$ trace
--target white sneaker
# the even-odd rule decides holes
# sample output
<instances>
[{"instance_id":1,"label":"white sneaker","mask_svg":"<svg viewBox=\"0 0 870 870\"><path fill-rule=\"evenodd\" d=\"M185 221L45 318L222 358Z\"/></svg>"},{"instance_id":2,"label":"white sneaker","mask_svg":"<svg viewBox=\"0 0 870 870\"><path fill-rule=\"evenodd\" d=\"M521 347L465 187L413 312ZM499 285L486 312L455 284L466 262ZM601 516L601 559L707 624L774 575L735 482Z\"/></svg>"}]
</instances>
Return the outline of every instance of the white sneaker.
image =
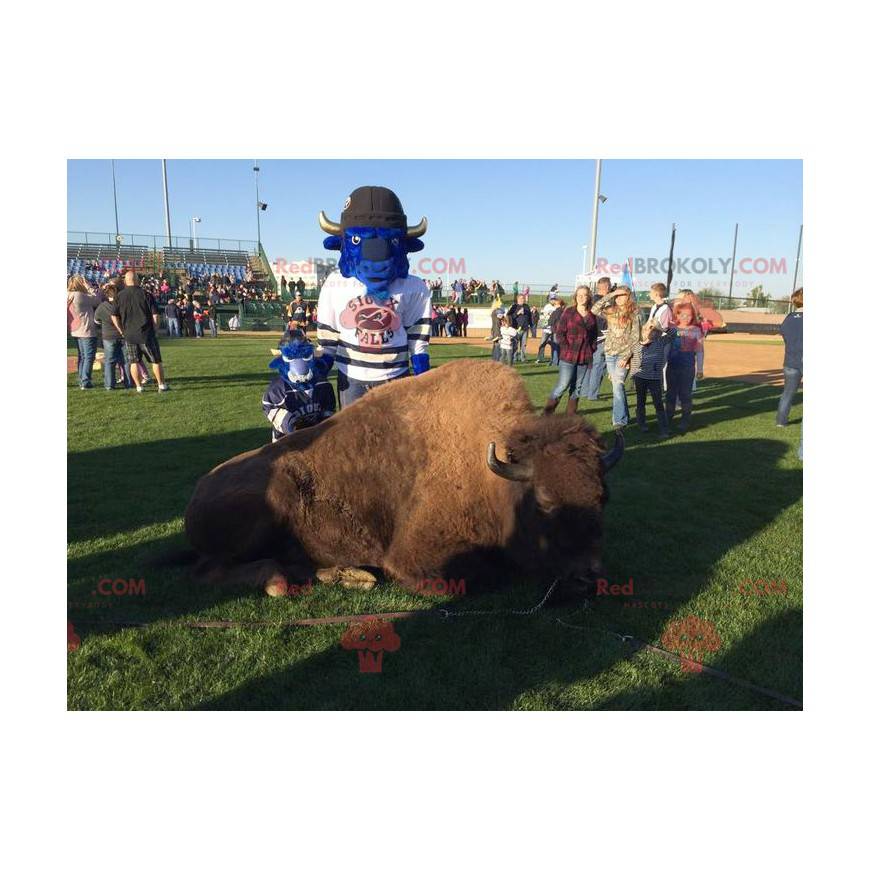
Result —
<instances>
[{"instance_id":1,"label":"white sneaker","mask_svg":"<svg viewBox=\"0 0 870 870\"><path fill-rule=\"evenodd\" d=\"M142 393L144 392L143 388L144 387L140 385L136 387L136 392L141 394Z\"/></svg>"},{"instance_id":2,"label":"white sneaker","mask_svg":"<svg viewBox=\"0 0 870 870\"><path fill-rule=\"evenodd\" d=\"M169 391L170 388L168 384L165 383L158 386L158 391L160 392L164 392Z\"/></svg>"}]
</instances>

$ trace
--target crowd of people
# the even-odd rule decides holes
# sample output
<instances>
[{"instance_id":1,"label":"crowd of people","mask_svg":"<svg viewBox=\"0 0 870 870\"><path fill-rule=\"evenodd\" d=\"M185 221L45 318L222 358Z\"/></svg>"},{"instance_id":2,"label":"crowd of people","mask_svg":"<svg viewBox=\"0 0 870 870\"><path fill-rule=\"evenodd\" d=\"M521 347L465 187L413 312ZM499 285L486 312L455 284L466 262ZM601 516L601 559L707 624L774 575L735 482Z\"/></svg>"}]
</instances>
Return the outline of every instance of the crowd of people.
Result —
<instances>
[{"instance_id":1,"label":"crowd of people","mask_svg":"<svg viewBox=\"0 0 870 870\"><path fill-rule=\"evenodd\" d=\"M467 337L467 331L469 320L468 308L460 308L454 304L446 305L437 305L432 306L432 329L431 336L436 337Z\"/></svg>"},{"instance_id":2,"label":"crowd of people","mask_svg":"<svg viewBox=\"0 0 870 870\"><path fill-rule=\"evenodd\" d=\"M472 277L468 279L456 278L450 285L447 303L460 306L467 303L480 304L491 304L495 302L500 303L506 292L499 279L494 279L488 284L483 280ZM442 277L425 281L432 294L433 301L441 302L444 292L444 283ZM520 282L514 281L511 292L514 298L523 296L528 299L531 293L530 286L521 287ZM558 294L558 282L550 288L550 295Z\"/></svg>"},{"instance_id":3,"label":"crowd of people","mask_svg":"<svg viewBox=\"0 0 870 870\"><path fill-rule=\"evenodd\" d=\"M134 269L130 268L122 275L111 279L98 289L93 288L82 275L74 275L69 279L67 287L67 305L68 327L76 341L78 353L77 372L80 389L87 390L93 387L92 377L99 344L102 343L104 384L106 390L133 388L140 394L150 380L144 361L150 363L160 393L168 391L157 334L160 315L154 295L139 282Z\"/></svg>"},{"instance_id":4,"label":"crowd of people","mask_svg":"<svg viewBox=\"0 0 870 870\"><path fill-rule=\"evenodd\" d=\"M597 401L605 370L612 384L612 421L615 428L623 428L631 422L626 386L631 377L636 394L636 420L641 431L646 432L646 400L652 400L660 438L667 438L680 409L679 433L690 427L697 380L704 378L704 341L713 324L701 314L700 299L690 290L679 291L671 302L664 284L654 284L650 289L651 309L644 320L631 288L601 277L593 290L581 284L567 306L554 287L540 312L517 285L513 304L505 307L497 280L490 289L492 358L508 365L527 361L527 339L542 334L535 362L558 368L558 378L543 411L554 414L563 395L568 394L566 413L575 414L582 401ZM215 306L242 299L246 287L222 280L208 280L203 287L190 280L183 289L173 289L166 276L138 276L130 269L95 289L81 274L70 277L67 290L68 322L78 347L78 374L81 390L92 388L92 372L100 340L104 351L103 365L105 389L136 387L139 392L149 379L142 357L151 362L161 392L168 388L164 381L156 330L159 323L158 301L163 302L168 337L204 337L206 327L213 338L219 334ZM802 342L803 288L792 294L793 311L779 329L785 341L785 387L777 410L776 425L787 425L789 412L802 378ZM436 337L467 337L469 309L453 303L432 306L432 335ZM304 281L287 282L285 289L295 287L293 302L286 306L286 328L306 331L317 326L317 304L303 300ZM479 292L482 283L471 279L456 295Z\"/></svg>"},{"instance_id":5,"label":"crowd of people","mask_svg":"<svg viewBox=\"0 0 870 870\"><path fill-rule=\"evenodd\" d=\"M493 300L490 340L493 344L493 358L509 365L526 361L526 341L540 327L541 339L535 364L546 363L546 347L550 348L549 366L559 367L558 378L546 404L544 414L554 413L562 396L568 393L567 413L576 414L581 401L597 401L605 370L612 384L612 421L615 428L623 428L631 422L626 386L630 377L635 387L637 423L641 431L647 432L646 401L653 401L660 438L668 438L679 408L678 432L685 433L691 424L694 391L704 375L704 341L713 324L701 311L700 300L691 290L681 290L671 302L664 284L654 284L650 290L651 308L644 319L630 286L613 287L610 278L600 278L594 291L587 285L578 286L569 304L552 293L540 313L529 307L524 294L518 294L509 309ZM802 289L791 298L796 311L787 317L780 330L786 343L785 388L777 416L777 425L785 425L793 398L802 378Z\"/></svg>"}]
</instances>

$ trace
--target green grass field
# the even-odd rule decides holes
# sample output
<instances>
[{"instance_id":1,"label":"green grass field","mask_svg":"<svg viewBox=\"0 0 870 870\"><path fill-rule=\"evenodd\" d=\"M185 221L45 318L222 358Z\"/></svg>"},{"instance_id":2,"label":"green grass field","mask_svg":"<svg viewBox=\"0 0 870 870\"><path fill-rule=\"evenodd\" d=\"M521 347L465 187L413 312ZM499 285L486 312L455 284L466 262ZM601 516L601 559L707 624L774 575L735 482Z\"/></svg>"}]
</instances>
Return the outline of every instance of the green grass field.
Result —
<instances>
[{"instance_id":1,"label":"green grass field","mask_svg":"<svg viewBox=\"0 0 870 870\"><path fill-rule=\"evenodd\" d=\"M799 396L788 429L774 428L777 388L711 379L699 383L692 432L662 443L629 427L625 457L609 478L611 497L606 514L605 565L611 582L633 584L633 596L597 596L587 608L545 608L530 616L491 614L443 620L431 613L447 599L413 595L386 586L367 593L318 586L307 594L280 599L194 584L183 567L155 568L155 556L183 544L182 514L197 479L220 461L268 442L269 430L259 407L274 338L223 336L218 339L162 341L172 392L159 396L152 383L141 396L132 391L104 392L99 371L92 391L82 392L68 376L68 612L82 643L68 658L68 705L72 709L783 709L788 705L727 681L683 671L678 663L623 643L618 633L659 645L670 621L693 615L713 623L721 643L703 662L741 680L802 699L802 471L796 455L802 413ZM382 673L360 673L356 653L339 645L345 626L194 629L183 624L193 620L264 620L276 623L302 617L409 610L427 611L421 617L394 622L401 648L384 655ZM541 596L537 589L519 584L504 594L454 599L450 608L484 610L532 607ZM541 407L555 380L555 369L528 364L518 367L534 401ZM466 356L487 356L485 349L458 344L433 347L433 365ZM609 438L609 383L605 380L603 399L582 411ZM747 580L779 584L748 595Z\"/></svg>"}]
</instances>

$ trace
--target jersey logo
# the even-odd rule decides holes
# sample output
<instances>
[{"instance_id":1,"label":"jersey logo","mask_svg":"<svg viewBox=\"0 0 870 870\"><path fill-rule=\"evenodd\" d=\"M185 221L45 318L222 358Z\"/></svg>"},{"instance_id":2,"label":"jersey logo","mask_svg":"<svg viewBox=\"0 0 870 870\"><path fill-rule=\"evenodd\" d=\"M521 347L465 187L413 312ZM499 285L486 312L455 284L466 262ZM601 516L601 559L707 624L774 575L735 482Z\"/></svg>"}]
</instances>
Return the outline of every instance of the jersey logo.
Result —
<instances>
[{"instance_id":1,"label":"jersey logo","mask_svg":"<svg viewBox=\"0 0 870 870\"><path fill-rule=\"evenodd\" d=\"M391 298L382 303L377 302L372 296L364 295L351 299L339 317L339 322L342 327L353 330L360 346L383 346L390 342L401 325L401 321L396 311L398 303L395 299Z\"/></svg>"}]
</instances>

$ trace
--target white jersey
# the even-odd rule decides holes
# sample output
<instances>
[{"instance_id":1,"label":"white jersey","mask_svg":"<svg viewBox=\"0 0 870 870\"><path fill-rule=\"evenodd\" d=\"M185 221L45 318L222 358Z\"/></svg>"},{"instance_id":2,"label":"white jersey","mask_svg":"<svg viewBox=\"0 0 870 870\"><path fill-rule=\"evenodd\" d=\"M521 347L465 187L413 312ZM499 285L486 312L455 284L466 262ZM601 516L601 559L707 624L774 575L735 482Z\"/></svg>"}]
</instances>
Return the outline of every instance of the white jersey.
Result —
<instances>
[{"instance_id":1,"label":"white jersey","mask_svg":"<svg viewBox=\"0 0 870 870\"><path fill-rule=\"evenodd\" d=\"M416 276L396 279L389 285L389 300L381 304L367 293L365 285L355 278L345 278L336 270L328 276L321 289L317 309L317 336L325 354L334 356L337 369L351 379L362 381L383 381L406 374L409 369L409 358L417 354L427 353L431 326L431 294L424 281Z\"/></svg>"}]
</instances>

